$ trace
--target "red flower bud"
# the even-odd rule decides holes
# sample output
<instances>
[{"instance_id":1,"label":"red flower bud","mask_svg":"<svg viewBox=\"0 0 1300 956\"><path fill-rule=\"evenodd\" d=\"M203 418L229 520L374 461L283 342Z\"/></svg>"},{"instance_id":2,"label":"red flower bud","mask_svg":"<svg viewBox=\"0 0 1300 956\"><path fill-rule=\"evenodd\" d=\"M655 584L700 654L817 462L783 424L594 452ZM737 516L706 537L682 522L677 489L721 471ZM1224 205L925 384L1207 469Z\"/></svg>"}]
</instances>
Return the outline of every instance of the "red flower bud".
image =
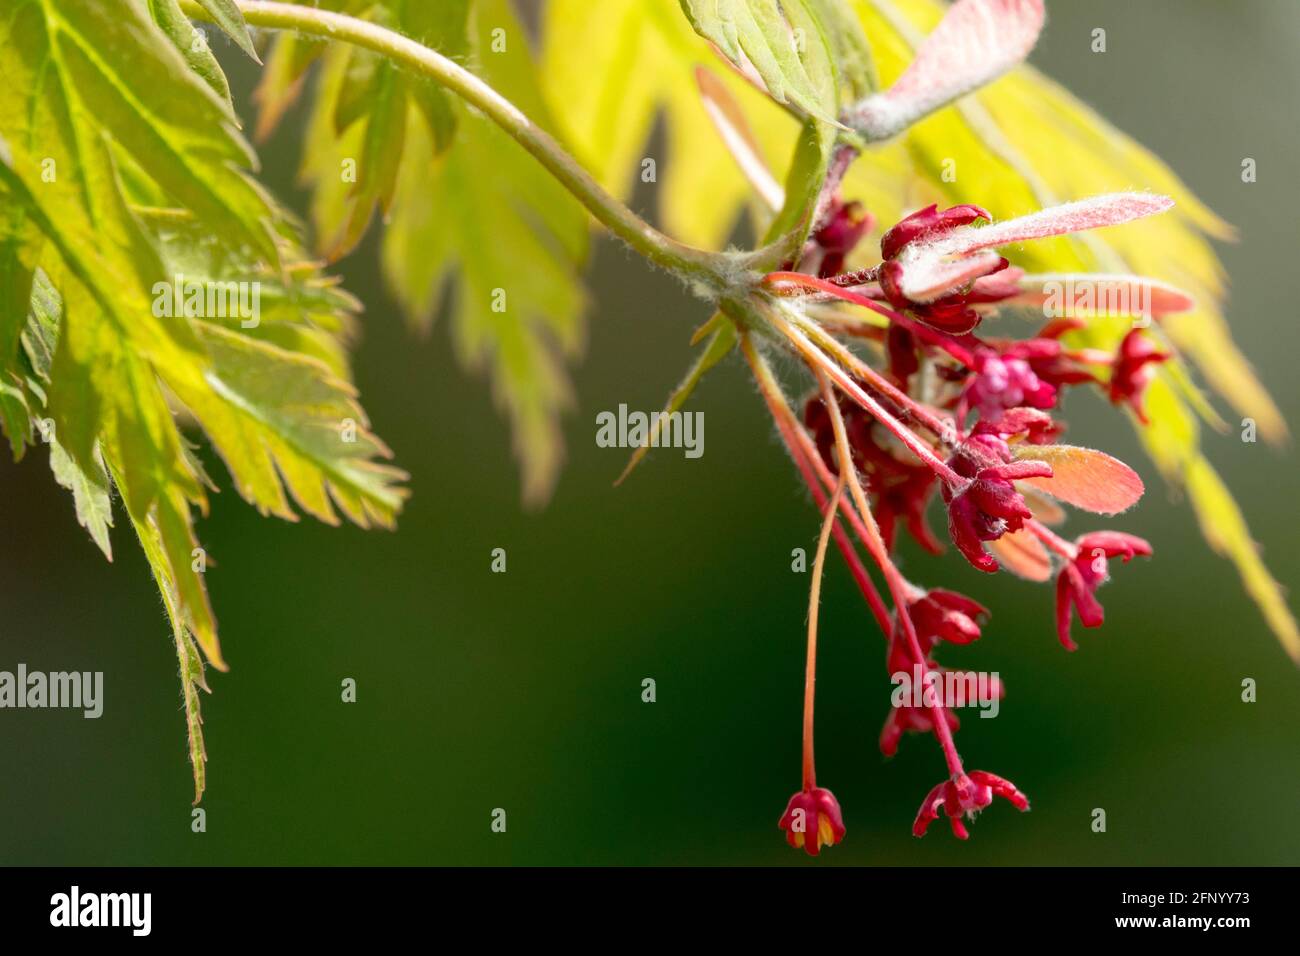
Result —
<instances>
[{"instance_id":1,"label":"red flower bud","mask_svg":"<svg viewBox=\"0 0 1300 956\"><path fill-rule=\"evenodd\" d=\"M1139 421L1144 425L1148 423L1143 403L1143 396L1155 374L1155 365L1168 360L1172 356L1159 350L1137 327L1128 332L1120 344L1113 362L1109 390L1109 398L1114 404L1126 403L1132 408Z\"/></svg>"},{"instance_id":2,"label":"red flower bud","mask_svg":"<svg viewBox=\"0 0 1300 956\"><path fill-rule=\"evenodd\" d=\"M935 204L905 218L885 233L881 240L882 262L878 283L886 297L895 308L912 312L920 321L954 335L966 334L980 322L980 316L970 305L996 301L1018 294L1018 288L1013 284L1002 286L979 285L980 278L1007 268L1008 260L992 257L978 269L978 276L970 276L965 288L928 302L913 301L902 289L903 265L896 259L910 244L920 241L931 242L956 229L980 219L991 220L991 215L980 206L960 205L939 212Z\"/></svg>"},{"instance_id":3,"label":"red flower bud","mask_svg":"<svg viewBox=\"0 0 1300 956\"><path fill-rule=\"evenodd\" d=\"M974 435L948 463L957 473L973 479L958 492L945 485L941 491L948 506L950 535L958 549L974 567L991 574L999 569L998 561L983 548L983 542L996 540L1006 533L1019 531L1032 514L1022 495L1015 488L1013 481L1034 477L1052 477L1051 466L1041 461L1014 459L1005 443L993 435ZM985 466L976 463L992 456L1000 458L1003 463Z\"/></svg>"},{"instance_id":4,"label":"red flower bud","mask_svg":"<svg viewBox=\"0 0 1300 956\"><path fill-rule=\"evenodd\" d=\"M1077 611L1081 624L1087 628L1100 627L1104 619L1104 609L1095 597L1095 590L1109 578L1109 558L1120 557L1126 564L1136 555L1151 556L1152 546L1142 538L1119 532L1103 531L1082 535L1075 543L1077 553L1073 560L1066 563L1058 575L1056 597L1056 620L1059 639L1067 650L1076 650L1077 646L1071 637L1071 609Z\"/></svg>"},{"instance_id":5,"label":"red flower bud","mask_svg":"<svg viewBox=\"0 0 1300 956\"><path fill-rule=\"evenodd\" d=\"M1056 403L1057 391L1054 386L1040 379L1026 359L1001 353L989 348L980 348L975 353L974 369L963 391L958 408L958 420L963 420L968 407L975 408L983 422L997 423L1007 409L1024 406L1040 409L1049 409Z\"/></svg>"},{"instance_id":6,"label":"red flower bud","mask_svg":"<svg viewBox=\"0 0 1300 956\"><path fill-rule=\"evenodd\" d=\"M818 273L823 278L834 276L843 271L846 258L875 224L875 218L867 213L861 203L854 201L846 203L837 201L823 226L812 235L812 240L824 252Z\"/></svg>"},{"instance_id":7,"label":"red flower bud","mask_svg":"<svg viewBox=\"0 0 1300 956\"><path fill-rule=\"evenodd\" d=\"M972 643L981 636L979 621L989 615L988 609L971 599L959 593L934 587L909 605L909 613L923 647L931 646L939 640L961 645Z\"/></svg>"},{"instance_id":8,"label":"red flower bud","mask_svg":"<svg viewBox=\"0 0 1300 956\"><path fill-rule=\"evenodd\" d=\"M935 203L904 218L882 236L881 245L882 259L889 260L895 258L907 244L922 238L934 239L959 226L967 225L980 219L991 221L992 215L981 207L969 204L958 205L939 212Z\"/></svg>"}]
</instances>

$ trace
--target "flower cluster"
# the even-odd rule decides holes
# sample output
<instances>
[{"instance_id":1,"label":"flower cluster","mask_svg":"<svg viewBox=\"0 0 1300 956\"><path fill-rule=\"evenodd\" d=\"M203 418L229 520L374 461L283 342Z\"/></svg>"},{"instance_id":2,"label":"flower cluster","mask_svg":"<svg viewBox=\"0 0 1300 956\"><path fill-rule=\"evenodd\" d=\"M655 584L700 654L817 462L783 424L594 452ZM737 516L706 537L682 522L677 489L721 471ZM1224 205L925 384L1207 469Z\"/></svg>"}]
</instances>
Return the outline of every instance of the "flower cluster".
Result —
<instances>
[{"instance_id":1,"label":"flower cluster","mask_svg":"<svg viewBox=\"0 0 1300 956\"><path fill-rule=\"evenodd\" d=\"M926 521L935 499L943 502L950 540L964 560L986 574L1006 570L1035 582L1056 581L1056 633L1065 648L1075 650L1070 626L1100 627L1104 614L1095 592L1109 577L1110 561L1152 554L1149 543L1130 534L1099 530L1068 541L1052 529L1067 517L1065 505L1100 514L1118 514L1142 495L1142 482L1129 466L1099 451L1062 444L1061 400L1073 388L1090 388L1144 420L1144 393L1170 352L1159 348L1156 318L1191 307L1191 300L1166 285L1136 276L1110 277L1139 292L1160 289L1149 312L1132 315L1133 327L1110 350L1073 344L1099 311L1095 301L1045 307L1048 281L1092 282L1088 276L1035 276L1013 266L1001 251L1024 242L1132 221L1170 208L1165 197L1127 193L1095 197L1001 222L979 205L925 206L882 233L878 265L852 272L844 271L857 246L874 228L874 218L862 206L833 196L824 203L801 259L766 277L771 331L809 368L818 386L797 417L760 353L744 338L745 351L784 440L824 517L811 601L804 727L804 783L779 821L791 844L814 854L845 836L840 806L828 790L816 786L811 744L817 600L825 544L833 536L885 638L885 660L889 675L919 675L925 694L895 703L883 724L879 748L892 757L907 733L934 737L942 752L948 776L926 796L912 828L918 837L943 813L957 838L968 838L965 822L1000 797L1024 812L1029 800L1013 783L991 773L966 770L955 743L960 703L943 697L943 687L976 674L950 671L938 662L946 645L968 645L984 638L990 614L977 600L943 588L919 586L904 575L894 556L899 526L932 554L945 548ZM1038 0L960 0L895 87L866 102L856 115L866 133L892 128L898 116L922 108L908 97L934 95L935 84L962 87L949 68L948 46L965 42L959 29L973 17L1006 17L1012 44L1028 50L1042 21ZM1040 308L1048 321L1026 338L985 335L986 324L1004 310ZM852 343L865 341L882 360L879 367L862 358ZM840 318L847 307L868 312L869 320ZM999 699L1005 691L998 681L988 690ZM994 50L1008 65L1016 56Z\"/></svg>"}]
</instances>

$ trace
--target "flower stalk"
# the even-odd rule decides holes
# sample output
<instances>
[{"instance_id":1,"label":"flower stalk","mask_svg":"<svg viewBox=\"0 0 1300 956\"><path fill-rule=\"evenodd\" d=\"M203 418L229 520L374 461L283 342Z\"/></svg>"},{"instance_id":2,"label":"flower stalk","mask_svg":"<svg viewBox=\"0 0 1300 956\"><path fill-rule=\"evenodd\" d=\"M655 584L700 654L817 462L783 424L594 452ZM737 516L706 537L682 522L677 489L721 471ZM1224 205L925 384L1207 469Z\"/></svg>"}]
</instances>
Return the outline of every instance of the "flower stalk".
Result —
<instances>
[{"instance_id":1,"label":"flower stalk","mask_svg":"<svg viewBox=\"0 0 1300 956\"><path fill-rule=\"evenodd\" d=\"M814 754L814 714L818 623L821 586L825 560L831 530L836 522L836 515L845 483L842 475L826 508L813 565L808 618L804 708L803 717L803 752L802 781L804 790L810 790L816 787Z\"/></svg>"}]
</instances>

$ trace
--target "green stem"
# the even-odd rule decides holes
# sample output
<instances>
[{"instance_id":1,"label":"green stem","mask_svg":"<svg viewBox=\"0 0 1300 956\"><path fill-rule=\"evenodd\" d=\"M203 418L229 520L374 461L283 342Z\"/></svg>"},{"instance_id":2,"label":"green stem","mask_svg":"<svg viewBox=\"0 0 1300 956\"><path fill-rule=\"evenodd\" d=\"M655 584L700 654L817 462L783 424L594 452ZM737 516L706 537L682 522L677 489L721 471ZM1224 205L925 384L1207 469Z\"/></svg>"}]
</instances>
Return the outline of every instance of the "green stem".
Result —
<instances>
[{"instance_id":1,"label":"green stem","mask_svg":"<svg viewBox=\"0 0 1300 956\"><path fill-rule=\"evenodd\" d=\"M663 234L611 195L553 138L483 80L446 57L398 33L361 19L316 8L263 0L235 0L248 23L258 27L289 30L326 39L344 41L372 51L449 89L492 120L529 152L606 227L645 258L665 268L719 288L730 284L737 266L731 257L689 246ZM210 21L210 15L193 0L181 0L187 16Z\"/></svg>"}]
</instances>

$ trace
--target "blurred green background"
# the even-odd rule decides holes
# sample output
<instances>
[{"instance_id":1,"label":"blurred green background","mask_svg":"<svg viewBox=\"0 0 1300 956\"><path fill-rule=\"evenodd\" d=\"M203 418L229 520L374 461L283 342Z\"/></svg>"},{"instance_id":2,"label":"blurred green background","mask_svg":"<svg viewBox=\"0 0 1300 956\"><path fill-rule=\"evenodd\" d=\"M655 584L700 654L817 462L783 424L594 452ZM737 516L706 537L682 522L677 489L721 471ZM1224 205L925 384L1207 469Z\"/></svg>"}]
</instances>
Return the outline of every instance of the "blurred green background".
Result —
<instances>
[{"instance_id":1,"label":"blurred green background","mask_svg":"<svg viewBox=\"0 0 1300 956\"><path fill-rule=\"evenodd\" d=\"M686 367L688 334L705 316L677 284L602 241L591 270L594 301L587 353L575 371L577 410L564 421L570 459L552 505L540 514L522 513L507 433L481 380L454 367L443 325L426 341L409 335L378 278L374 235L339 270L368 307L355 373L373 422L412 475L413 498L396 535L261 519L227 487L198 533L218 565L208 575L232 672L210 675L215 694L203 700L210 764L206 834L190 832L190 783L172 646L159 599L128 529L117 528L113 566L88 542L38 448L19 467L0 455L0 669L103 670L107 706L97 722L68 711L0 711L0 862L14 864L804 864L774 825L797 782L807 576L790 572L791 548L812 548L818 525L740 363L733 359L707 379L694 402L707 421L702 460L660 451L622 488L611 487L626 454L594 446L595 413L619 406L653 410ZM958 741L969 766L1008 775L1033 799L1030 815L995 806L962 845L941 828L916 841L909 826L921 798L944 774L937 747L913 736L889 762L875 748L889 698L880 637L837 559L826 584L817 718L819 777L842 801L849 833L823 864L1300 864L1300 678L1243 594L1231 565L1207 552L1189 510L1159 480L1126 427L1093 397L1079 394L1066 406L1074 441L1101 445L1138 466L1151 490L1139 509L1112 524L1153 540L1157 559L1123 569L1103 593L1109 623L1068 656L1053 636L1050 589L906 552L907 569L919 580L971 591L995 611L983 641L945 660L1000 672L1009 692L997 720L967 719ZM1234 287L1229 313L1237 337L1288 415L1300 406L1294 278L1300 219L1294 98L1300 86L1300 6L1289 0L1091 0L1051 4L1048 30L1032 60L1164 157L1211 206L1240 229L1241 242L1220 248ZM1281 581L1298 580L1295 456L1238 440L1236 432L1206 439ZM301 210L305 196L294 187L302 115L296 115L262 151L268 182ZM225 48L245 116L255 72ZM489 573L490 551L508 549L508 574ZM1107 28L1109 52L1090 53L1090 30ZM1242 157L1258 160L1259 182L1240 182ZM342 678L357 679L358 703L340 703ZM1240 702L1244 677L1258 681L1258 703ZM641 703L642 678L657 680L657 703ZM495 807L508 811L506 834L488 828ZM1108 811L1107 833L1089 829L1095 807Z\"/></svg>"}]
</instances>

